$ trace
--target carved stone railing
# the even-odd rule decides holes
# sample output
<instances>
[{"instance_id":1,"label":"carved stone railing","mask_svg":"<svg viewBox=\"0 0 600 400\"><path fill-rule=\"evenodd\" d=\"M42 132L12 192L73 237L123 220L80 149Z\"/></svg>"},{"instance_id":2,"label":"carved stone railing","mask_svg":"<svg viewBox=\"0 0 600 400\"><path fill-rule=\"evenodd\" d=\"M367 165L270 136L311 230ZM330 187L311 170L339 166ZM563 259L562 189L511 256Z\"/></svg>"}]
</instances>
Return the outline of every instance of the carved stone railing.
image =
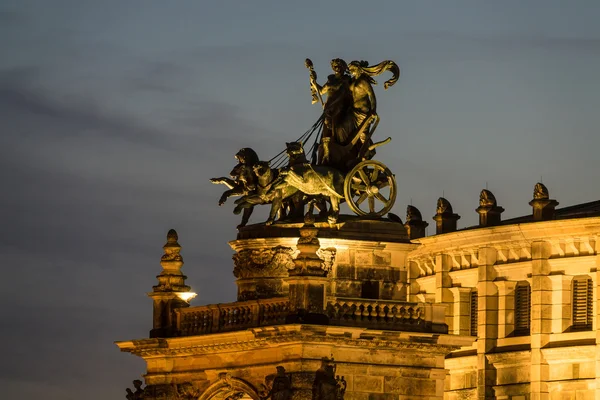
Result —
<instances>
[{"instance_id":1,"label":"carved stone railing","mask_svg":"<svg viewBox=\"0 0 600 400\"><path fill-rule=\"evenodd\" d=\"M275 298L238 302L176 309L176 322L179 335L185 336L242 330L254 327L284 324L289 311L289 298Z\"/></svg>"},{"instance_id":2,"label":"carved stone railing","mask_svg":"<svg viewBox=\"0 0 600 400\"><path fill-rule=\"evenodd\" d=\"M384 300L375 300L348 298L329 298L325 312L331 326L343 326L387 330L399 330L417 332L424 332L447 333L448 328L445 322L445 306L441 304L423 303L414 303ZM176 309L176 322L177 334L181 336L201 335L205 334L243 330L255 327L285 324L286 318L291 312L288 298L274 298Z\"/></svg>"},{"instance_id":3,"label":"carved stone railing","mask_svg":"<svg viewBox=\"0 0 600 400\"><path fill-rule=\"evenodd\" d=\"M386 330L400 330L426 332L447 333L448 328L445 322L445 306L441 304L404 302L384 300L375 300L348 298L330 298L326 310L330 325L361 327Z\"/></svg>"}]
</instances>

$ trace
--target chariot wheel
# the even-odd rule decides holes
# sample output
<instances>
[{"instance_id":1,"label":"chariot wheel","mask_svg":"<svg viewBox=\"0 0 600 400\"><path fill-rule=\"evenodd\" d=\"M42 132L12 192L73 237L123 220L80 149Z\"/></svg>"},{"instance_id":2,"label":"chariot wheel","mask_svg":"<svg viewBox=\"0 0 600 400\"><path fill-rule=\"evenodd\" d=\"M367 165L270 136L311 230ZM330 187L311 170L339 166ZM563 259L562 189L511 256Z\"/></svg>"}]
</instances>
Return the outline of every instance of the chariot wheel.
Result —
<instances>
[{"instance_id":1,"label":"chariot wheel","mask_svg":"<svg viewBox=\"0 0 600 400\"><path fill-rule=\"evenodd\" d=\"M376 217L380 217L389 212L394 205L397 193L396 181L394 176L391 172L383 163L373 160L365 160L356 165L345 177L344 188L344 193L345 199L351 210L360 216Z\"/></svg>"}]
</instances>

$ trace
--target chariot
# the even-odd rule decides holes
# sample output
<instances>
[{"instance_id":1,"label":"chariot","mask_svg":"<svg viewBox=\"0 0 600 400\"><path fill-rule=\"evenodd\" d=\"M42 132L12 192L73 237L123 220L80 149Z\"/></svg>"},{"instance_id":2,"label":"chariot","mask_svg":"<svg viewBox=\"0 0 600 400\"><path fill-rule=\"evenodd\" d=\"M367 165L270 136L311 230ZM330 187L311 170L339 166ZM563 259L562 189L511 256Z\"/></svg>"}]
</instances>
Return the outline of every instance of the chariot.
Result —
<instances>
[{"instance_id":1,"label":"chariot","mask_svg":"<svg viewBox=\"0 0 600 400\"><path fill-rule=\"evenodd\" d=\"M375 148L391 142L390 137L382 141L373 143L371 138L379 122L379 117L374 113L370 117L366 118L361 125L353 134L352 138L344 144L331 144L330 153L335 154L329 162L323 162L323 139L317 135L309 152L312 156L311 160L305 160L312 165L331 167L343 174L343 190L341 202L345 201L352 212L359 216L370 218L382 217L391 210L395 202L397 191L395 176L385 164L371 158L375 153ZM302 144L310 140L314 132L322 132L319 120L315 125L295 142ZM282 152L269 161L276 167L283 167L285 159ZM290 165L294 163L290 158Z\"/></svg>"},{"instance_id":2,"label":"chariot","mask_svg":"<svg viewBox=\"0 0 600 400\"><path fill-rule=\"evenodd\" d=\"M309 205L308 214L312 214L312 207L317 206L322 214L326 209L326 200L330 203L328 221L332 224L338 220L340 203L346 202L351 211L361 217L374 218L382 217L392 209L397 195L397 188L394 175L384 163L373 159L375 148L390 142L391 138L375 143L370 139L379 123L375 96L372 86L377 82L371 78L389 70L394 75L383 84L386 89L395 84L399 77L399 67L390 59L370 67L366 61L354 61L348 64L340 59L334 59L331 63L334 74L330 75L324 85L317 84L312 62L308 58L305 63L310 72L310 79L313 103L320 101L323 107L323 113L316 123L297 140L286 144L287 148L267 162L260 161L254 150L247 148L243 149L235 156L239 163L231 173L231 178L213 178L210 182L228 185L229 189L222 196L218 204L223 204L229 196L243 196L235 202L234 213L244 212L239 228L246 224L255 205L262 204L271 204L271 210L266 225L272 224L278 215L280 219L301 217L305 205ZM303 145L310 142L312 137L312 146L306 155ZM327 95L327 100L323 101L323 95Z\"/></svg>"}]
</instances>

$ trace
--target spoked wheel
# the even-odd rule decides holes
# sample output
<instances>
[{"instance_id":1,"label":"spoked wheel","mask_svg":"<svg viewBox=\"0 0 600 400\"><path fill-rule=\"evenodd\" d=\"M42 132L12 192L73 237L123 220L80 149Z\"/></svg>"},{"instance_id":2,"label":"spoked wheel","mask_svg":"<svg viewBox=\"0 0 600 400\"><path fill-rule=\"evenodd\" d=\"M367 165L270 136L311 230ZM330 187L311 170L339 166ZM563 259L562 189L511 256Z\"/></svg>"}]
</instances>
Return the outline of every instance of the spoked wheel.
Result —
<instances>
[{"instance_id":1,"label":"spoked wheel","mask_svg":"<svg viewBox=\"0 0 600 400\"><path fill-rule=\"evenodd\" d=\"M383 163L373 160L365 160L356 165L345 177L344 188L345 199L351 210L360 216L377 217L381 217L390 211L394 204L396 198L397 190L396 184L394 176L391 172Z\"/></svg>"}]
</instances>

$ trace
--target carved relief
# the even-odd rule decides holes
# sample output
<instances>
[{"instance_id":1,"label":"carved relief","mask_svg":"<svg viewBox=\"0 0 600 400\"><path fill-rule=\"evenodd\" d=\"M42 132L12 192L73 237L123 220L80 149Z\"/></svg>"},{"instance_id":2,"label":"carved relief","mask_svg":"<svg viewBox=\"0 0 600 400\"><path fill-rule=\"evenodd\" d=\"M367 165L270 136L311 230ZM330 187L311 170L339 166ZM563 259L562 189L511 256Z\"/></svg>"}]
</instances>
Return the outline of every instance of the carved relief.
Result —
<instances>
[{"instance_id":1,"label":"carved relief","mask_svg":"<svg viewBox=\"0 0 600 400\"><path fill-rule=\"evenodd\" d=\"M336 248L330 247L332 248L322 249L320 248L317 252L317 256L324 261L322 263L321 265L323 270L327 271L328 273L332 271L332 267L335 261L336 253L337 252Z\"/></svg>"},{"instance_id":2,"label":"carved relief","mask_svg":"<svg viewBox=\"0 0 600 400\"><path fill-rule=\"evenodd\" d=\"M234 377L229 372L223 372L218 374L218 380L214 383L198 396L194 399L203 400L219 399L224 400L239 400L243 398L249 398L258 400L260 397L255 387L248 382L240 378Z\"/></svg>"},{"instance_id":3,"label":"carved relief","mask_svg":"<svg viewBox=\"0 0 600 400\"><path fill-rule=\"evenodd\" d=\"M127 393L126 398L130 400L192 400L196 399L200 396L200 392L192 383L187 382L176 384L165 384L147 385L142 390L141 386L142 382L136 379L133 383L136 390L134 393L131 389L126 389Z\"/></svg>"},{"instance_id":4,"label":"carved relief","mask_svg":"<svg viewBox=\"0 0 600 400\"><path fill-rule=\"evenodd\" d=\"M250 250L250 249L240 251L233 256L235 267L233 273L236 278L273 277L288 277L287 270L294 268L293 255L294 251L288 247L279 246L271 249Z\"/></svg>"}]
</instances>

